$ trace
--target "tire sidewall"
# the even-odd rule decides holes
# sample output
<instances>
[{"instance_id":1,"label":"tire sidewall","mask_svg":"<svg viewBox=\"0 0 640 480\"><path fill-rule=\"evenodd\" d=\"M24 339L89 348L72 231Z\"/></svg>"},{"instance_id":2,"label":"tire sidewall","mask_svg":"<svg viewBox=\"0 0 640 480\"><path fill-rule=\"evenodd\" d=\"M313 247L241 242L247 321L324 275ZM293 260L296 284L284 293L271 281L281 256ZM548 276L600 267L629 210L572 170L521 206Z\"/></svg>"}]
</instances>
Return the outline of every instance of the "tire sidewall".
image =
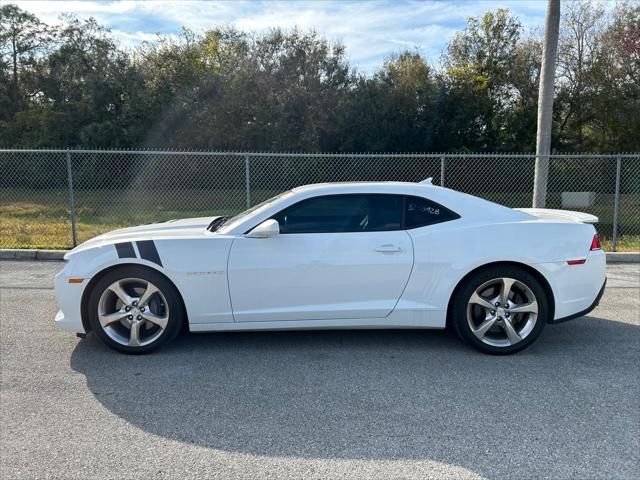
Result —
<instances>
[{"instance_id":1,"label":"tire sidewall","mask_svg":"<svg viewBox=\"0 0 640 480\"><path fill-rule=\"evenodd\" d=\"M170 342L180 332L184 317L184 308L177 289L163 274L145 266L127 265L115 269L106 273L93 286L88 298L87 311L92 329L105 344L111 348L128 354L142 354L151 352ZM108 336L101 325L98 318L98 306L101 295L109 285L123 278L138 278L152 283L160 289L166 300L169 308L169 317L166 328L160 337L151 344L139 347L132 347L120 344Z\"/></svg>"},{"instance_id":2,"label":"tire sidewall","mask_svg":"<svg viewBox=\"0 0 640 480\"><path fill-rule=\"evenodd\" d=\"M452 307L451 323L459 337L482 352L499 355L515 353L528 347L538 338L548 321L550 313L549 302L546 291L536 277L522 269L509 266L497 266L478 271L470 276L458 290L455 295ZM471 296L479 286L488 281L501 277L513 278L525 284L533 293L538 304L538 315L536 324L530 334L522 341L515 345L504 347L496 347L484 343L473 334L467 320L467 306Z\"/></svg>"}]
</instances>

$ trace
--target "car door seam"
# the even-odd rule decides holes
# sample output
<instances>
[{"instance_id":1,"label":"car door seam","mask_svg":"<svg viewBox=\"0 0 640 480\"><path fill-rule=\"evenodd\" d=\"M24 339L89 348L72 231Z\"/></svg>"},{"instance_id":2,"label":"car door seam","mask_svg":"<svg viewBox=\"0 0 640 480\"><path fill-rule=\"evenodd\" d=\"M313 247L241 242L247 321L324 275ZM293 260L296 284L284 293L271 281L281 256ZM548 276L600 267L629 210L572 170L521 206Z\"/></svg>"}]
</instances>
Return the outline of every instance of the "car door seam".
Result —
<instances>
[{"instance_id":1,"label":"car door seam","mask_svg":"<svg viewBox=\"0 0 640 480\"><path fill-rule=\"evenodd\" d=\"M403 296L406 289L411 278L415 263L415 250L413 240L410 234L406 230L402 230L407 236L411 245L412 261L410 271L403 288L396 302L393 307L390 311L384 318L388 318L395 310L400 301Z\"/></svg>"},{"instance_id":2,"label":"car door seam","mask_svg":"<svg viewBox=\"0 0 640 480\"><path fill-rule=\"evenodd\" d=\"M232 251L236 239L237 238L233 237L228 252L227 260L226 265L226 273L228 293L229 299L232 318L234 323L236 323L235 315L233 306L233 302L231 293L230 280L230 272L229 268L230 264L230 259Z\"/></svg>"}]
</instances>

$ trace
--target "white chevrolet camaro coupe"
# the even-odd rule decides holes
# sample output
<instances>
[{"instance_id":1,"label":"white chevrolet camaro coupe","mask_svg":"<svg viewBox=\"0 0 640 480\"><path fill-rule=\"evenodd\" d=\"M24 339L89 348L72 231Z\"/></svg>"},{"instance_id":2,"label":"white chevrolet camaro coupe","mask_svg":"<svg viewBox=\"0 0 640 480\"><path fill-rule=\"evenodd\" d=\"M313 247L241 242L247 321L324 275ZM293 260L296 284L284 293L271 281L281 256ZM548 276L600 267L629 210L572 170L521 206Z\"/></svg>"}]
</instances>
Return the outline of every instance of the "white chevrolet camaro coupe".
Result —
<instances>
[{"instance_id":1,"label":"white chevrolet camaro coupe","mask_svg":"<svg viewBox=\"0 0 640 480\"><path fill-rule=\"evenodd\" d=\"M513 209L449 189L433 186L429 180L419 183L345 183L309 185L290 190L233 217L195 218L121 229L90 239L65 255L65 268L55 277L56 295L61 308L55 319L59 326L83 336L91 330L111 348L130 353L146 353L168 343L185 328L193 332L296 329L378 328L442 329L450 325L464 341L486 353L501 354L517 352L534 342L547 323L556 323L586 314L596 306L605 289L605 253L601 250L592 215L560 210Z\"/></svg>"}]
</instances>

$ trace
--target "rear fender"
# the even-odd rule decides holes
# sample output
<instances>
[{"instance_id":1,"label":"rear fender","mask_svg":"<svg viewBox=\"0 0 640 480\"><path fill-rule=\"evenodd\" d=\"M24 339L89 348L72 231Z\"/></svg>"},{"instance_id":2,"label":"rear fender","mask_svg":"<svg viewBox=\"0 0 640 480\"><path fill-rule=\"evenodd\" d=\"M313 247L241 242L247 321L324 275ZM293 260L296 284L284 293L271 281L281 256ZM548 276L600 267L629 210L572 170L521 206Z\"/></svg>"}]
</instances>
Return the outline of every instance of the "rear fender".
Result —
<instances>
[{"instance_id":1,"label":"rear fender","mask_svg":"<svg viewBox=\"0 0 640 480\"><path fill-rule=\"evenodd\" d=\"M414 243L415 259L412 274L397 308L421 309L439 312L444 327L449 300L460 281L471 272L486 265L505 262L524 265L533 270L547 282L551 289L554 298L559 297L559 287L552 276L568 267L567 260L584 259L588 256L591 240L595 231L592 225L577 223L545 223L524 221L513 223L456 226L443 224L409 231Z\"/></svg>"}]
</instances>

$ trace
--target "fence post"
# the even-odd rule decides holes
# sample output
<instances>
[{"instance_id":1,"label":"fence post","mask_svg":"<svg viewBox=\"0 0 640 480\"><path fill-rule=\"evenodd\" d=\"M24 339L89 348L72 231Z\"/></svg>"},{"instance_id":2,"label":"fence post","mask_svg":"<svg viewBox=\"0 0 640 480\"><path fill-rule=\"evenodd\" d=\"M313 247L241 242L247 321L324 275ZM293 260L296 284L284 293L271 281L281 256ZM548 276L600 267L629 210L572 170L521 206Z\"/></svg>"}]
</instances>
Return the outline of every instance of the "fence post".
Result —
<instances>
[{"instance_id":1,"label":"fence post","mask_svg":"<svg viewBox=\"0 0 640 480\"><path fill-rule=\"evenodd\" d=\"M66 161L68 182L69 200L71 222L72 232L72 239L73 247L77 246L76 218L75 200L73 184L72 166L71 159L71 155L69 150L67 148L66 153Z\"/></svg>"},{"instance_id":2,"label":"fence post","mask_svg":"<svg viewBox=\"0 0 640 480\"><path fill-rule=\"evenodd\" d=\"M251 207L251 201L250 178L250 160L249 155L245 155L245 174L246 196L246 207L247 209Z\"/></svg>"},{"instance_id":3,"label":"fence post","mask_svg":"<svg viewBox=\"0 0 640 480\"><path fill-rule=\"evenodd\" d=\"M443 155L440 160L440 185L441 187L445 187L445 183L446 163L446 157Z\"/></svg>"},{"instance_id":4,"label":"fence post","mask_svg":"<svg viewBox=\"0 0 640 480\"><path fill-rule=\"evenodd\" d=\"M619 154L616 159L616 172L615 189L614 204L613 221L612 244L612 250L615 252L617 249L617 237L618 227L619 209L620 191L621 169L621 157Z\"/></svg>"}]
</instances>

